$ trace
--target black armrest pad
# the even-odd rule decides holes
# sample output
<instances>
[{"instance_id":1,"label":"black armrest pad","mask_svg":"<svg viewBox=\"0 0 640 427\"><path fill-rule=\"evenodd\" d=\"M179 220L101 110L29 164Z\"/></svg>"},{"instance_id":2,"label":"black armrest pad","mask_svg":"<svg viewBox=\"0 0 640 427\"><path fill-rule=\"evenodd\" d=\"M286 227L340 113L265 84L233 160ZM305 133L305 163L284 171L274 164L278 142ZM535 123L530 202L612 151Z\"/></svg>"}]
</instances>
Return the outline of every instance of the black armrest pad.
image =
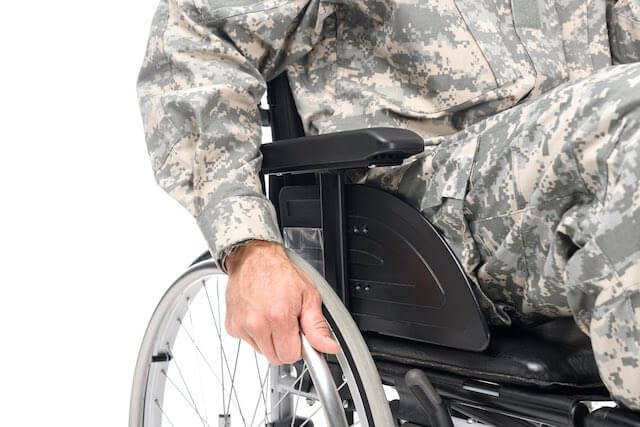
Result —
<instances>
[{"instance_id":1,"label":"black armrest pad","mask_svg":"<svg viewBox=\"0 0 640 427\"><path fill-rule=\"evenodd\" d=\"M397 128L384 128L380 127L356 130L282 140L262 145L261 149L263 156L262 172L266 174L279 173L304 172L357 168L374 166L387 166L400 164L404 159L423 151L424 147L423 139L413 131Z\"/></svg>"}]
</instances>

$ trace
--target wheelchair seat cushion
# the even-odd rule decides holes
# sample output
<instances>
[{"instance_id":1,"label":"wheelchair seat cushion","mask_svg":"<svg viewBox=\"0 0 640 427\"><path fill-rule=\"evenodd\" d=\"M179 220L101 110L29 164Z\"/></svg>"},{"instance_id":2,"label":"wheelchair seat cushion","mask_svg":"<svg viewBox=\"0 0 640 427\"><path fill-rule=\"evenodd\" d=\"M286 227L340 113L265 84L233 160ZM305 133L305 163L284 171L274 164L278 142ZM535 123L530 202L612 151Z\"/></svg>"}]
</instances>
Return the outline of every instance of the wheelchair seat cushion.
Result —
<instances>
[{"instance_id":1,"label":"wheelchair seat cushion","mask_svg":"<svg viewBox=\"0 0 640 427\"><path fill-rule=\"evenodd\" d=\"M584 388L602 387L596 364L588 337L579 330L571 318L560 318L532 328L524 329L503 328L494 330L489 347L483 352L477 353L388 337L377 334L365 334L366 339L374 359L389 361L417 367L448 372L497 383L544 387L554 387L558 386Z\"/></svg>"}]
</instances>

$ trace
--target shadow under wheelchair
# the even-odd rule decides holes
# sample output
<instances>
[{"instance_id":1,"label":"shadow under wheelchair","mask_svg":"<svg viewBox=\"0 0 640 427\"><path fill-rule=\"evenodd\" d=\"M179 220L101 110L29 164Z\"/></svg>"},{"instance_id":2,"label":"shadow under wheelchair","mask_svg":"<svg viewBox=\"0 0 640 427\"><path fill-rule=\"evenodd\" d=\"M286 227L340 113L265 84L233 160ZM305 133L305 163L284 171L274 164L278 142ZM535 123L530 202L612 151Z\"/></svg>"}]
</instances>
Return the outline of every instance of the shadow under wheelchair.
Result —
<instances>
[{"instance_id":1,"label":"shadow under wheelchair","mask_svg":"<svg viewBox=\"0 0 640 427\"><path fill-rule=\"evenodd\" d=\"M263 146L263 173L269 176L269 197L275 205L284 238L295 262L313 277L323 296L325 315L343 350L338 356L320 357L310 349L299 364L273 368L251 350L241 355L241 343L224 336L223 276L204 253L171 288L152 317L138 360L131 404L130 427L170 425L185 425L172 420L174 415L186 409L195 425L290 426L452 426L452 417L495 426L640 426L640 415L613 403L601 382L589 341L570 318L561 318L527 329L489 328L468 279L445 241L420 213L396 197L376 188L345 184L343 171L354 168L396 165L423 150L423 140L411 132L399 129L378 128L304 137L285 74L268 83L270 111L262 114L270 123L275 143ZM223 392L207 397L203 385L189 387L187 377L214 383ZM395 398L388 404L380 383L395 388ZM240 380L255 385L252 398L240 391ZM195 324L214 325L198 336ZM171 408L164 403L172 392L178 404ZM204 413L211 400L220 402L213 412ZM191 349L191 362L178 348ZM202 319L193 314L200 303Z\"/></svg>"}]
</instances>

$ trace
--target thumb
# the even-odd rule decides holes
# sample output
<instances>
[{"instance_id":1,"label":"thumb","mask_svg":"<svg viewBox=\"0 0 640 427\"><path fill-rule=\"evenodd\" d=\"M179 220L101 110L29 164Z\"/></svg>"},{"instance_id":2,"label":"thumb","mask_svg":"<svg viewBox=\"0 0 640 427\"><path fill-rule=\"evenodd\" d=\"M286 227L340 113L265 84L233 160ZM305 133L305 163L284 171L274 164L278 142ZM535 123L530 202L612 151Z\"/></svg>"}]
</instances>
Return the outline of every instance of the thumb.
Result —
<instances>
[{"instance_id":1,"label":"thumb","mask_svg":"<svg viewBox=\"0 0 640 427\"><path fill-rule=\"evenodd\" d=\"M300 324L302 332L306 337L313 348L322 353L331 354L337 354L340 350L340 346L332 337L327 324L322 314L322 303L320 297L314 289L314 293L306 292L303 297L302 310L300 316Z\"/></svg>"}]
</instances>

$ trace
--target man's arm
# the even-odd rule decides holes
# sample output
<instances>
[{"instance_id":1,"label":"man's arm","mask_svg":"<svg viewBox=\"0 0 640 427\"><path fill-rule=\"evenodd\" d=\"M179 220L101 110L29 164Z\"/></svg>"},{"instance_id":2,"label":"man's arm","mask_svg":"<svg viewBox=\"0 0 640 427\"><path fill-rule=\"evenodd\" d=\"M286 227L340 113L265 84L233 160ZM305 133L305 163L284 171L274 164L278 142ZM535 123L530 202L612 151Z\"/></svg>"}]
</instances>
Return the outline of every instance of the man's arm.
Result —
<instances>
[{"instance_id":1,"label":"man's arm","mask_svg":"<svg viewBox=\"0 0 640 427\"><path fill-rule=\"evenodd\" d=\"M220 261L229 250L249 241L258 241L277 249L262 253L262 259L252 258L256 251L237 251L233 263L242 266L232 270L228 291L230 296L243 292L242 298L230 298L227 322L230 332L251 342L274 363L290 362L299 348L293 349L291 342L299 343L297 325L279 318L274 329L271 308L276 302L274 296L285 298L284 304L294 311L304 306L299 302L313 297L315 289L309 290L310 285L292 272L295 268L282 258L281 240L273 207L263 194L259 177L261 129L257 106L266 88L265 78L271 77L285 66L284 60L295 60L308 52L318 39L323 20L333 11L316 0L251 0L239 1L217 0L161 0L153 22L146 55L138 80L138 94L152 166L159 185L193 214L209 245L214 259ZM263 297L251 318L236 304L242 299L254 299L264 294L265 289L274 290ZM313 331L304 331L319 350L328 350L322 338L314 339ZM300 315L300 311L287 313L288 317ZM279 346L284 349L282 357L278 355ZM311 305L319 313L320 304ZM289 329L282 333L285 323Z\"/></svg>"},{"instance_id":2,"label":"man's arm","mask_svg":"<svg viewBox=\"0 0 640 427\"><path fill-rule=\"evenodd\" d=\"M615 64L636 62L640 61L640 0L607 0L607 22L612 56Z\"/></svg>"}]
</instances>

